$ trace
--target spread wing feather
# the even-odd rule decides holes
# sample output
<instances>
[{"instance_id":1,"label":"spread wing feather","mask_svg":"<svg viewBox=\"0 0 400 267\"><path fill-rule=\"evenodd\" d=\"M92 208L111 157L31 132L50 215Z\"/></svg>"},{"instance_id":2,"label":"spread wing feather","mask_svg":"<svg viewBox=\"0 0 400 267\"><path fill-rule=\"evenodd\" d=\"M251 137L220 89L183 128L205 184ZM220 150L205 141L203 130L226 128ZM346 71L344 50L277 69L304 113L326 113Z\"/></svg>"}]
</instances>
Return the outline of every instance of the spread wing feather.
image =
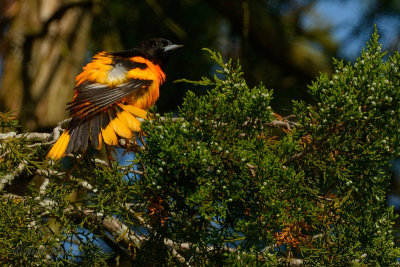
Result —
<instances>
[{"instance_id":1,"label":"spread wing feather","mask_svg":"<svg viewBox=\"0 0 400 267\"><path fill-rule=\"evenodd\" d=\"M139 80L133 79L117 86L111 87L106 84L100 84L98 83L94 84L89 81L84 82L76 88L77 92L72 102L68 103L68 109L72 118L78 118L82 121L91 119L108 108L119 102L124 98L130 95L135 91L142 88L150 86L153 81L151 80Z\"/></svg>"}]
</instances>

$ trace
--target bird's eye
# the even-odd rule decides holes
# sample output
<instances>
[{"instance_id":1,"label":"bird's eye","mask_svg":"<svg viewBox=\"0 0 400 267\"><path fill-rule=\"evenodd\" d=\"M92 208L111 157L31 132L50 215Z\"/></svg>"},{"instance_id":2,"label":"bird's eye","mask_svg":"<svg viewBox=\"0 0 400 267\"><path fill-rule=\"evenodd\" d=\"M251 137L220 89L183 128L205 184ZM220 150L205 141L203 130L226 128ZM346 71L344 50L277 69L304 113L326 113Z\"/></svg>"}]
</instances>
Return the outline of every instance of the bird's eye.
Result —
<instances>
[{"instance_id":1,"label":"bird's eye","mask_svg":"<svg viewBox=\"0 0 400 267\"><path fill-rule=\"evenodd\" d=\"M154 47L159 46L159 42L158 41L154 41L153 43L152 41L152 47Z\"/></svg>"}]
</instances>

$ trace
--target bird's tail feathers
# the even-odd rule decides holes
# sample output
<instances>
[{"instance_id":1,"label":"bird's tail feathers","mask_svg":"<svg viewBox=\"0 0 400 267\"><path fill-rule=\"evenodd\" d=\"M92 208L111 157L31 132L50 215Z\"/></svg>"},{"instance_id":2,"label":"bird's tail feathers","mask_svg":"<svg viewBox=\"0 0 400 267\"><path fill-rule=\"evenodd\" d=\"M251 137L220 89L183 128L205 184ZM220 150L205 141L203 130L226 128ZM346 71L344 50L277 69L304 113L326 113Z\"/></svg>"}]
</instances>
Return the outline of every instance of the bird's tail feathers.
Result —
<instances>
[{"instance_id":1,"label":"bird's tail feathers","mask_svg":"<svg viewBox=\"0 0 400 267\"><path fill-rule=\"evenodd\" d=\"M99 114L90 120L84 121L72 120L68 128L65 130L46 156L48 158L56 160L61 158L65 155L73 152L84 151L88 148L89 142L95 149L100 150L104 141L105 144L114 146L118 145L118 136L129 139L133 137L133 132L141 132L140 122L135 116L146 118L147 112L139 108L128 105L118 104Z\"/></svg>"}]
</instances>

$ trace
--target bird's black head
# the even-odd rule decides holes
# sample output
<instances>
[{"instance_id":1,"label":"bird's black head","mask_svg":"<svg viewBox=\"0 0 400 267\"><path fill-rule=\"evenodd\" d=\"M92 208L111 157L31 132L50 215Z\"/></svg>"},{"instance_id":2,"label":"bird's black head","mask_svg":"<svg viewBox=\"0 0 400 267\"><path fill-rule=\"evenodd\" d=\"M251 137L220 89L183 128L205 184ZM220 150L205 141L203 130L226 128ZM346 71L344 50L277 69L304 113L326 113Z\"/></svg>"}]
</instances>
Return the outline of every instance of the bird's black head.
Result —
<instances>
[{"instance_id":1,"label":"bird's black head","mask_svg":"<svg viewBox=\"0 0 400 267\"><path fill-rule=\"evenodd\" d=\"M147 58L153 62L162 66L166 64L172 51L173 51L183 46L184 45L178 45L174 44L170 41L162 38L154 38L144 41L141 42L139 49L140 50L145 54Z\"/></svg>"}]
</instances>

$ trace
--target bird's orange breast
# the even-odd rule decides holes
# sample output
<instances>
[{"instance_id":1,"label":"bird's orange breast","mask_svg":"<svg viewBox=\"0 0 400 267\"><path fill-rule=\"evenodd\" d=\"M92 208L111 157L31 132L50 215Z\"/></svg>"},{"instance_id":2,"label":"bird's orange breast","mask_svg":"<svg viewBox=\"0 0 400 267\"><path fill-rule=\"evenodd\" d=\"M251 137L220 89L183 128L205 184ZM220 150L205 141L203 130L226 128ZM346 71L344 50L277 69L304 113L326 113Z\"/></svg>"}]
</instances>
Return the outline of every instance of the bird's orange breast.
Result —
<instances>
[{"instance_id":1,"label":"bird's orange breast","mask_svg":"<svg viewBox=\"0 0 400 267\"><path fill-rule=\"evenodd\" d=\"M158 65L154 64L150 61L141 57L133 57L129 59L136 62L145 63L148 67L144 69L133 69L128 72L128 77L130 78L147 80L151 80L153 81L151 85L145 88L140 89L136 91L125 99L124 102L142 109L145 109L149 107L154 105L156 101L159 97L159 87L165 80L165 74Z\"/></svg>"}]
</instances>

